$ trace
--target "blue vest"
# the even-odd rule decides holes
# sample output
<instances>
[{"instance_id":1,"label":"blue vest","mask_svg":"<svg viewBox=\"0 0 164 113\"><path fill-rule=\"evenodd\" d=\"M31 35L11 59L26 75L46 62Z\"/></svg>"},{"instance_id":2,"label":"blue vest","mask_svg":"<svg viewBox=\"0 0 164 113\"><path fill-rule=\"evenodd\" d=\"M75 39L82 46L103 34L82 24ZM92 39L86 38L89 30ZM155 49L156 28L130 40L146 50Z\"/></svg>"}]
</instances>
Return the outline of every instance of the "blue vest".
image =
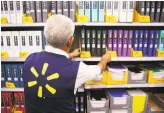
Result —
<instances>
[{"instance_id":1,"label":"blue vest","mask_svg":"<svg viewBox=\"0 0 164 113\"><path fill-rule=\"evenodd\" d=\"M26 112L29 113L74 113L74 90L76 78L79 66L79 62L72 61L66 58L65 56L59 55L52 53L47 52L43 51L45 52L35 53L30 55L26 60L24 65L23 78L24 84L25 102Z\"/></svg>"}]
</instances>

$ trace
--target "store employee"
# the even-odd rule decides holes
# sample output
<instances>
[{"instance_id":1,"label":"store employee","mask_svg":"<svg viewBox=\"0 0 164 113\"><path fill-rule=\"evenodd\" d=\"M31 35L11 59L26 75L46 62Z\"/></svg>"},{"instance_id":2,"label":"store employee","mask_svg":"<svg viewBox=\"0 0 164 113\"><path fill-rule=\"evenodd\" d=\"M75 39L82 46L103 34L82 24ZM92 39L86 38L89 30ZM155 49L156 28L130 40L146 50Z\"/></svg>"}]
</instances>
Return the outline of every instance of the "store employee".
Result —
<instances>
[{"instance_id":1,"label":"store employee","mask_svg":"<svg viewBox=\"0 0 164 113\"><path fill-rule=\"evenodd\" d=\"M111 60L110 56L107 54L103 55L100 61L97 65L87 65L82 62L73 61L70 59L77 56L81 53L77 49L71 53L68 53L74 40L73 33L74 35L75 26L72 20L65 16L61 15L53 15L46 21L44 29L44 34L49 45L46 47L44 52L40 52L31 54L26 60L24 66L23 78L24 82L25 103L26 111L28 113L75 113L74 106L74 95L76 92L77 88L84 84L85 82L96 79L101 77L101 74L105 68L107 63Z\"/></svg>"}]
</instances>

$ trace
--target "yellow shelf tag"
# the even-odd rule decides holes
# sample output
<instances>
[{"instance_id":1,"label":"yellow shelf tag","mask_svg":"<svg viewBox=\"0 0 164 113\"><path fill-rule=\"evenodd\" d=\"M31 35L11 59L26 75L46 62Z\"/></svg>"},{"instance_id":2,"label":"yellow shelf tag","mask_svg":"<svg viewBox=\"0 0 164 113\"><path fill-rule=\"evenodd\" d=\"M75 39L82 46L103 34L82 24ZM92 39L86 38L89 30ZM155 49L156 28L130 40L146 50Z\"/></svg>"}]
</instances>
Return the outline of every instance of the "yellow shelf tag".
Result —
<instances>
[{"instance_id":1,"label":"yellow shelf tag","mask_svg":"<svg viewBox=\"0 0 164 113\"><path fill-rule=\"evenodd\" d=\"M91 55L90 51L82 51L82 53L80 55L81 58L90 58L91 56Z\"/></svg>"},{"instance_id":2,"label":"yellow shelf tag","mask_svg":"<svg viewBox=\"0 0 164 113\"><path fill-rule=\"evenodd\" d=\"M1 58L8 58L8 53L6 52L1 52Z\"/></svg>"},{"instance_id":3,"label":"yellow shelf tag","mask_svg":"<svg viewBox=\"0 0 164 113\"><path fill-rule=\"evenodd\" d=\"M8 22L7 18L3 17L1 17L1 24L8 24Z\"/></svg>"},{"instance_id":4,"label":"yellow shelf tag","mask_svg":"<svg viewBox=\"0 0 164 113\"><path fill-rule=\"evenodd\" d=\"M117 22L116 17L117 16L111 16L105 15L105 22Z\"/></svg>"},{"instance_id":5,"label":"yellow shelf tag","mask_svg":"<svg viewBox=\"0 0 164 113\"><path fill-rule=\"evenodd\" d=\"M145 16L141 15L134 9L134 10L133 22L138 22L149 23L150 21L150 16Z\"/></svg>"},{"instance_id":6,"label":"yellow shelf tag","mask_svg":"<svg viewBox=\"0 0 164 113\"><path fill-rule=\"evenodd\" d=\"M6 82L6 87L9 88L15 88L15 84L12 82Z\"/></svg>"},{"instance_id":7,"label":"yellow shelf tag","mask_svg":"<svg viewBox=\"0 0 164 113\"><path fill-rule=\"evenodd\" d=\"M88 22L88 17L83 15L77 15L77 22Z\"/></svg>"},{"instance_id":8,"label":"yellow shelf tag","mask_svg":"<svg viewBox=\"0 0 164 113\"><path fill-rule=\"evenodd\" d=\"M117 57L117 55L116 51L108 51L107 53L112 57Z\"/></svg>"},{"instance_id":9,"label":"yellow shelf tag","mask_svg":"<svg viewBox=\"0 0 164 113\"><path fill-rule=\"evenodd\" d=\"M161 51L157 49L157 57L164 57L164 51Z\"/></svg>"},{"instance_id":10,"label":"yellow shelf tag","mask_svg":"<svg viewBox=\"0 0 164 113\"><path fill-rule=\"evenodd\" d=\"M133 57L143 57L142 51L134 51L132 47L131 50L131 52Z\"/></svg>"},{"instance_id":11,"label":"yellow shelf tag","mask_svg":"<svg viewBox=\"0 0 164 113\"><path fill-rule=\"evenodd\" d=\"M21 111L14 111L14 113L24 113Z\"/></svg>"},{"instance_id":12,"label":"yellow shelf tag","mask_svg":"<svg viewBox=\"0 0 164 113\"><path fill-rule=\"evenodd\" d=\"M34 22L32 17L31 16L25 17L27 16L22 16L23 23L33 23Z\"/></svg>"},{"instance_id":13,"label":"yellow shelf tag","mask_svg":"<svg viewBox=\"0 0 164 113\"><path fill-rule=\"evenodd\" d=\"M27 58L29 54L29 52L20 52L20 57L23 58Z\"/></svg>"}]
</instances>

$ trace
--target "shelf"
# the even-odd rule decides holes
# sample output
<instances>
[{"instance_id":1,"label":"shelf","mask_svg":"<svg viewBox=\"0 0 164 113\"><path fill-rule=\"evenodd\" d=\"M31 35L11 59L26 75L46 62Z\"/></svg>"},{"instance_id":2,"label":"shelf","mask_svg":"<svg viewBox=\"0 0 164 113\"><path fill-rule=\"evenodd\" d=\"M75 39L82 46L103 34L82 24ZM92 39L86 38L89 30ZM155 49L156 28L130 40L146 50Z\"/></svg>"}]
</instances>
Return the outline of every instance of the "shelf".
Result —
<instances>
[{"instance_id":1,"label":"shelf","mask_svg":"<svg viewBox=\"0 0 164 113\"><path fill-rule=\"evenodd\" d=\"M104 85L85 85L85 89L92 89L105 88L138 88L151 87L164 87L164 83L162 84L150 84L147 83L143 84L128 84L114 85L108 85L110 86Z\"/></svg>"},{"instance_id":2,"label":"shelf","mask_svg":"<svg viewBox=\"0 0 164 113\"><path fill-rule=\"evenodd\" d=\"M164 57L114 57L116 58L112 58L112 61L164 61ZM24 62L25 60L25 58L1 58L1 62ZM75 58L72 60L77 61L100 61L101 57L95 57L91 58Z\"/></svg>"},{"instance_id":3,"label":"shelf","mask_svg":"<svg viewBox=\"0 0 164 113\"><path fill-rule=\"evenodd\" d=\"M108 23L98 22L94 22L82 23L74 22L75 26L124 26L128 27L129 26L153 26L153 27L155 26L159 27L160 26L164 26L164 23ZM31 23L27 24L1 24L1 27L5 27L3 28L8 27L44 27L45 23Z\"/></svg>"}]
</instances>

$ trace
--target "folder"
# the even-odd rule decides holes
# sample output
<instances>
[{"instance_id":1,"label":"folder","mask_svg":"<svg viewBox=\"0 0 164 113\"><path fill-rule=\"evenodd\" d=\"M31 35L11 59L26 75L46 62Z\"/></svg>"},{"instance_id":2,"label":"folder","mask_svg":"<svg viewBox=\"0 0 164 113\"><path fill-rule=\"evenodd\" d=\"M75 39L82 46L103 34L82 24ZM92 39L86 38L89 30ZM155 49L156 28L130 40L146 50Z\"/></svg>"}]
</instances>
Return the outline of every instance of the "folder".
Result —
<instances>
[{"instance_id":1,"label":"folder","mask_svg":"<svg viewBox=\"0 0 164 113\"><path fill-rule=\"evenodd\" d=\"M164 22L164 2L163 0L162 4L160 17L160 22Z\"/></svg>"},{"instance_id":2,"label":"folder","mask_svg":"<svg viewBox=\"0 0 164 113\"><path fill-rule=\"evenodd\" d=\"M158 39L158 49L160 50L164 50L164 30L160 30L160 35Z\"/></svg>"},{"instance_id":3,"label":"folder","mask_svg":"<svg viewBox=\"0 0 164 113\"><path fill-rule=\"evenodd\" d=\"M42 31L34 31L34 49L33 47L34 52L41 52L42 50Z\"/></svg>"},{"instance_id":4,"label":"folder","mask_svg":"<svg viewBox=\"0 0 164 113\"><path fill-rule=\"evenodd\" d=\"M105 11L107 16L112 16L113 14L113 10L112 12L113 7L112 9L113 5L113 1L105 1L105 7L106 11Z\"/></svg>"},{"instance_id":5,"label":"folder","mask_svg":"<svg viewBox=\"0 0 164 113\"><path fill-rule=\"evenodd\" d=\"M35 52L34 45L34 31L27 31L27 39L25 39L29 42L28 45L28 50L29 54L34 53Z\"/></svg>"},{"instance_id":6,"label":"folder","mask_svg":"<svg viewBox=\"0 0 164 113\"><path fill-rule=\"evenodd\" d=\"M104 18L105 8L105 2L103 1L98 1L99 4L98 9L98 22L104 22Z\"/></svg>"},{"instance_id":7,"label":"folder","mask_svg":"<svg viewBox=\"0 0 164 113\"><path fill-rule=\"evenodd\" d=\"M147 49L148 53L148 56L152 56L153 54L152 55L153 49L153 45L154 35L154 31L152 29L149 34L148 43L148 51Z\"/></svg>"},{"instance_id":8,"label":"folder","mask_svg":"<svg viewBox=\"0 0 164 113\"><path fill-rule=\"evenodd\" d=\"M19 80L18 69L17 64L11 64L11 70L13 81L16 87L19 87Z\"/></svg>"},{"instance_id":9,"label":"folder","mask_svg":"<svg viewBox=\"0 0 164 113\"><path fill-rule=\"evenodd\" d=\"M145 15L145 1L139 1L139 12L141 15Z\"/></svg>"},{"instance_id":10,"label":"folder","mask_svg":"<svg viewBox=\"0 0 164 113\"><path fill-rule=\"evenodd\" d=\"M19 83L19 87L23 87L24 85L24 83L22 78L23 70L23 66L25 65L21 64L18 64L18 71L19 81L20 79Z\"/></svg>"},{"instance_id":11,"label":"folder","mask_svg":"<svg viewBox=\"0 0 164 113\"><path fill-rule=\"evenodd\" d=\"M13 102L12 97L13 97L12 93L8 92L4 93L4 94L6 105L6 109L7 113L12 113Z\"/></svg>"},{"instance_id":12,"label":"folder","mask_svg":"<svg viewBox=\"0 0 164 113\"><path fill-rule=\"evenodd\" d=\"M6 102L5 97L3 91L1 94L1 113L7 113L6 108Z\"/></svg>"},{"instance_id":13,"label":"folder","mask_svg":"<svg viewBox=\"0 0 164 113\"><path fill-rule=\"evenodd\" d=\"M67 16L68 18L68 1L63 1L62 6L63 4L63 15Z\"/></svg>"},{"instance_id":14,"label":"folder","mask_svg":"<svg viewBox=\"0 0 164 113\"><path fill-rule=\"evenodd\" d=\"M112 14L114 14L112 15L116 17L116 21L118 22L119 14L119 2L117 1L113 1L113 8L112 6L113 10L112 8L113 12Z\"/></svg>"},{"instance_id":15,"label":"folder","mask_svg":"<svg viewBox=\"0 0 164 113\"><path fill-rule=\"evenodd\" d=\"M16 24L17 20L16 19L16 1L9 1L9 6L10 20L11 24Z\"/></svg>"},{"instance_id":16,"label":"folder","mask_svg":"<svg viewBox=\"0 0 164 113\"><path fill-rule=\"evenodd\" d=\"M56 1L51 1L52 7L51 5L51 9L52 15L55 15L57 10L57 6L56 3L57 5Z\"/></svg>"},{"instance_id":17,"label":"folder","mask_svg":"<svg viewBox=\"0 0 164 113\"><path fill-rule=\"evenodd\" d=\"M30 13L30 1L25 1L26 14L26 16L31 16Z\"/></svg>"},{"instance_id":18,"label":"folder","mask_svg":"<svg viewBox=\"0 0 164 113\"><path fill-rule=\"evenodd\" d=\"M107 31L105 30L102 31L101 42L101 55L104 55L106 52L106 43L107 35Z\"/></svg>"},{"instance_id":19,"label":"folder","mask_svg":"<svg viewBox=\"0 0 164 113\"><path fill-rule=\"evenodd\" d=\"M162 1L156 1L156 5L155 16L155 22L160 22L160 17L161 7Z\"/></svg>"},{"instance_id":20,"label":"folder","mask_svg":"<svg viewBox=\"0 0 164 113\"><path fill-rule=\"evenodd\" d=\"M85 8L84 12L86 12L84 14L88 17L88 21L91 22L91 13L90 9L91 11L90 5L90 1L85 1Z\"/></svg>"},{"instance_id":21,"label":"folder","mask_svg":"<svg viewBox=\"0 0 164 113\"><path fill-rule=\"evenodd\" d=\"M160 32L161 31L157 30L153 33L155 33L154 36L153 43L153 47L152 56L156 56L156 51L158 42L159 34L160 36Z\"/></svg>"},{"instance_id":22,"label":"folder","mask_svg":"<svg viewBox=\"0 0 164 113\"><path fill-rule=\"evenodd\" d=\"M147 56L148 55L147 52L148 52L147 49L148 45L147 47L148 43L149 33L149 30L144 30L143 40L142 43L143 47L142 48L143 56Z\"/></svg>"},{"instance_id":23,"label":"folder","mask_svg":"<svg viewBox=\"0 0 164 113\"><path fill-rule=\"evenodd\" d=\"M133 30L129 30L128 39L128 43L127 41L128 45L127 48L128 46L127 52L127 56L131 56L131 52L132 44L133 32Z\"/></svg>"},{"instance_id":24,"label":"folder","mask_svg":"<svg viewBox=\"0 0 164 113\"><path fill-rule=\"evenodd\" d=\"M85 7L84 8L85 4L84 1L78 1L78 14L81 15L85 15L84 11Z\"/></svg>"},{"instance_id":25,"label":"folder","mask_svg":"<svg viewBox=\"0 0 164 113\"><path fill-rule=\"evenodd\" d=\"M96 56L96 30L92 30L91 33L91 54L92 56Z\"/></svg>"},{"instance_id":26,"label":"folder","mask_svg":"<svg viewBox=\"0 0 164 113\"><path fill-rule=\"evenodd\" d=\"M57 14L63 14L62 9L62 1L57 1Z\"/></svg>"},{"instance_id":27,"label":"folder","mask_svg":"<svg viewBox=\"0 0 164 113\"><path fill-rule=\"evenodd\" d=\"M151 1L150 16L150 21L153 22L154 22L155 18L155 1Z\"/></svg>"},{"instance_id":28,"label":"folder","mask_svg":"<svg viewBox=\"0 0 164 113\"><path fill-rule=\"evenodd\" d=\"M5 34L6 42L4 43L8 43L7 44L5 48L5 50L8 54L8 57L13 57L12 54L13 50L12 46L13 48L12 43L11 31L6 31L4 32ZM4 41L5 41L5 40L4 39Z\"/></svg>"},{"instance_id":29,"label":"folder","mask_svg":"<svg viewBox=\"0 0 164 113\"><path fill-rule=\"evenodd\" d=\"M87 51L90 51L90 48L91 36L90 30L86 30L86 47Z\"/></svg>"},{"instance_id":30,"label":"folder","mask_svg":"<svg viewBox=\"0 0 164 113\"><path fill-rule=\"evenodd\" d=\"M1 63L1 87L5 87L6 79L5 68L5 64Z\"/></svg>"},{"instance_id":31,"label":"folder","mask_svg":"<svg viewBox=\"0 0 164 113\"><path fill-rule=\"evenodd\" d=\"M42 9L41 11L42 7L42 2L40 1L36 1L35 8L36 6L36 22L42 22Z\"/></svg>"},{"instance_id":32,"label":"folder","mask_svg":"<svg viewBox=\"0 0 164 113\"><path fill-rule=\"evenodd\" d=\"M12 39L11 37L12 41L12 56L15 57L20 57L20 32L18 31L11 31L11 33Z\"/></svg>"},{"instance_id":33,"label":"folder","mask_svg":"<svg viewBox=\"0 0 164 113\"><path fill-rule=\"evenodd\" d=\"M21 107L19 94L20 93L14 92L15 104L15 110L17 111L21 111Z\"/></svg>"},{"instance_id":34,"label":"folder","mask_svg":"<svg viewBox=\"0 0 164 113\"><path fill-rule=\"evenodd\" d=\"M23 9L23 1L16 1L16 23L22 23Z\"/></svg>"},{"instance_id":35,"label":"folder","mask_svg":"<svg viewBox=\"0 0 164 113\"><path fill-rule=\"evenodd\" d=\"M117 52L118 54L117 47L117 39L118 41L117 36L118 38L117 34L117 30L113 30L112 45L112 50Z\"/></svg>"},{"instance_id":36,"label":"folder","mask_svg":"<svg viewBox=\"0 0 164 113\"><path fill-rule=\"evenodd\" d=\"M96 45L98 46L96 46L97 52L97 56L101 56L101 30L97 30L97 41Z\"/></svg>"},{"instance_id":37,"label":"folder","mask_svg":"<svg viewBox=\"0 0 164 113\"><path fill-rule=\"evenodd\" d=\"M112 47L113 43L112 45L113 39L112 40L113 33L112 35L112 30L108 30L108 49L109 51L113 51Z\"/></svg>"},{"instance_id":38,"label":"folder","mask_svg":"<svg viewBox=\"0 0 164 113\"><path fill-rule=\"evenodd\" d=\"M91 6L92 12L91 10L92 14L91 13L92 16L91 21L93 22L97 22L98 20L98 1L91 1Z\"/></svg>"},{"instance_id":39,"label":"folder","mask_svg":"<svg viewBox=\"0 0 164 113\"><path fill-rule=\"evenodd\" d=\"M146 13L145 14L149 16L150 14L150 1L146 1Z\"/></svg>"},{"instance_id":40,"label":"folder","mask_svg":"<svg viewBox=\"0 0 164 113\"><path fill-rule=\"evenodd\" d=\"M4 14L4 15L6 18L9 24L11 23L10 18L9 5L9 1L3 1Z\"/></svg>"},{"instance_id":41,"label":"folder","mask_svg":"<svg viewBox=\"0 0 164 113\"><path fill-rule=\"evenodd\" d=\"M123 30L118 30L118 42L117 46L118 44L117 50L118 48L117 52L118 50L118 56L122 56L122 47L123 43L122 45L123 39Z\"/></svg>"},{"instance_id":42,"label":"folder","mask_svg":"<svg viewBox=\"0 0 164 113\"><path fill-rule=\"evenodd\" d=\"M71 16L69 16L72 20L73 21L75 22L75 17L76 5L76 1L69 1L69 6L70 10L69 15Z\"/></svg>"},{"instance_id":43,"label":"folder","mask_svg":"<svg viewBox=\"0 0 164 113\"><path fill-rule=\"evenodd\" d=\"M123 37L123 43L122 52L122 56L127 56L127 50L128 44L127 46L128 38L128 30L124 30Z\"/></svg>"},{"instance_id":44,"label":"folder","mask_svg":"<svg viewBox=\"0 0 164 113\"><path fill-rule=\"evenodd\" d=\"M128 2L127 5L127 9L126 22L132 22L133 20L133 13L134 5L133 1L126 1Z\"/></svg>"},{"instance_id":45,"label":"folder","mask_svg":"<svg viewBox=\"0 0 164 113\"><path fill-rule=\"evenodd\" d=\"M20 47L20 51L23 52L28 52L29 48L28 50L29 45L28 47L29 43L28 41L27 38L28 40L27 33L26 31L20 31L20 42L21 40Z\"/></svg>"},{"instance_id":46,"label":"folder","mask_svg":"<svg viewBox=\"0 0 164 113\"><path fill-rule=\"evenodd\" d=\"M46 21L48 17L49 9L49 3L48 2L50 1L42 1L42 16L43 22L47 22Z\"/></svg>"},{"instance_id":47,"label":"folder","mask_svg":"<svg viewBox=\"0 0 164 113\"><path fill-rule=\"evenodd\" d=\"M138 45L138 51L142 51L142 47L143 47L142 43L143 37L143 30L140 30L139 32Z\"/></svg>"},{"instance_id":48,"label":"folder","mask_svg":"<svg viewBox=\"0 0 164 113\"><path fill-rule=\"evenodd\" d=\"M26 113L25 106L25 101L24 94L23 93L19 93L20 98L21 110L24 112L22 113Z\"/></svg>"},{"instance_id":49,"label":"folder","mask_svg":"<svg viewBox=\"0 0 164 113\"><path fill-rule=\"evenodd\" d=\"M139 30L135 30L134 32L133 39L133 47L134 51L137 51L138 49L138 44L139 34Z\"/></svg>"},{"instance_id":50,"label":"folder","mask_svg":"<svg viewBox=\"0 0 164 113\"><path fill-rule=\"evenodd\" d=\"M127 9L128 11L127 7L128 3L127 5L127 1L120 1L119 14L119 22L126 22L127 18L128 18L127 15Z\"/></svg>"},{"instance_id":51,"label":"folder","mask_svg":"<svg viewBox=\"0 0 164 113\"><path fill-rule=\"evenodd\" d=\"M82 43L81 47L82 51L86 51L86 47L87 49L86 45L86 41L85 30L83 30L85 29L81 30L81 45Z\"/></svg>"}]
</instances>

